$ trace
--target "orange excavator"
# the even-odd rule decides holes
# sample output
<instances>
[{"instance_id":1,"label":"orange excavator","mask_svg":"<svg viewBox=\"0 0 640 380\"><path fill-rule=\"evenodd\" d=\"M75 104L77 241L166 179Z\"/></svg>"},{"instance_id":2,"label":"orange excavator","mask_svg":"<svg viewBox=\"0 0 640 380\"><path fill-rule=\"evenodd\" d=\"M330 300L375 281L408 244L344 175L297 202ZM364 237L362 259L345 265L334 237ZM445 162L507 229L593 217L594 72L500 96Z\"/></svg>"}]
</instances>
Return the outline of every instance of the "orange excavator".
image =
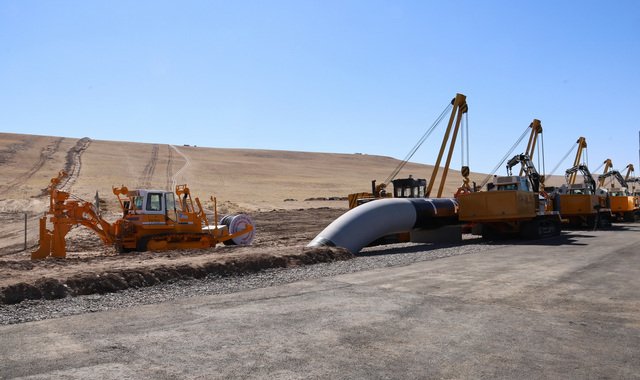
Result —
<instances>
[{"instance_id":1,"label":"orange excavator","mask_svg":"<svg viewBox=\"0 0 640 380\"><path fill-rule=\"evenodd\" d=\"M254 235L254 224L250 217L244 214L226 215L219 223L215 198L211 198L214 204L215 223L211 226L198 198L192 198L189 188L185 185L176 186L175 194L169 191L142 189L130 190L126 187L114 187L113 192L116 196L122 210L122 217L110 223L102 217L94 204L71 196L71 194L57 189L61 181L67 174L62 170L57 177L52 178L48 191L50 195L49 209L40 220L40 233L39 248L31 254L31 259L43 259L49 257L66 258L66 246L65 237L73 226L82 225L94 231L105 244L114 246L119 253L134 251L152 251L174 249L201 249L213 247L218 243L243 245L252 243ZM47 222L53 227L48 229Z\"/></svg>"}]
</instances>

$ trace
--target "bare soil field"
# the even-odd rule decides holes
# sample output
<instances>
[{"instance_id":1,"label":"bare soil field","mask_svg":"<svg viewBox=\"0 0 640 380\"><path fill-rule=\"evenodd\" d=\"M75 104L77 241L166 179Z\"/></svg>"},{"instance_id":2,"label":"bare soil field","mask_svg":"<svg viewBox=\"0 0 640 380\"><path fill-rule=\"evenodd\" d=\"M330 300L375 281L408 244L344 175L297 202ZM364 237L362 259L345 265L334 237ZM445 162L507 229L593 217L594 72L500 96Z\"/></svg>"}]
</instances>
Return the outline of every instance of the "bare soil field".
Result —
<instances>
[{"instance_id":1,"label":"bare soil field","mask_svg":"<svg viewBox=\"0 0 640 380\"><path fill-rule=\"evenodd\" d=\"M349 154L210 148L185 145L150 144L14 134L0 133L0 163L4 177L0 190L0 303L15 303L26 299L57 298L73 295L110 292L130 287L149 286L175 278L202 277L210 273L229 274L349 258L351 254L337 249L320 251L304 248L322 229L347 210L347 193L370 191L372 178L382 182L401 162L395 158L356 153ZM201 198L205 209L211 213L214 208L209 196L217 196L219 214L242 212L251 215L256 220L256 241L249 247L219 247L203 251L196 250L117 255L112 247L106 247L88 228L76 227L67 236L67 260L30 261L30 252L38 247L38 220L50 203L45 189L61 169L69 174L58 187L76 198L93 202L98 195L105 220L114 221L121 213L111 187L124 185L133 188L174 189L177 184L188 184L193 194ZM408 163L397 177L430 178L433 166ZM451 170L445 184L445 196L451 196L462 183L460 171ZM486 175L472 173L471 180L481 182Z\"/></svg>"},{"instance_id":2,"label":"bare soil field","mask_svg":"<svg viewBox=\"0 0 640 380\"><path fill-rule=\"evenodd\" d=\"M58 298L73 295L110 292L130 287L149 286L176 278L205 276L210 273L231 274L349 258L350 254L338 249L318 251L303 248L320 231L347 209L346 194L369 190L372 179L384 180L400 162L394 158L361 154L337 154L279 151L205 148L186 145L147 144L1 133L0 138L0 163L5 179L0 192L0 303L16 303L25 299ZM111 191L113 186L127 185L131 188L174 189L176 184L188 184L194 194L202 198L205 209L211 211L213 205L208 196L217 196L219 213L245 212L256 221L256 241L249 247L219 246L209 250L193 250L117 255L112 247L106 247L88 228L76 227L67 236L67 259L61 260L49 259L37 262L30 261L30 253L38 245L38 219L48 207L47 186L61 169L70 174L58 187L81 199L92 201L98 193L105 219L113 221L119 216L119 207ZM399 176L429 177L433 167L409 163ZM451 171L445 190L452 195L461 183L460 172ZM26 220L26 251L25 247L25 216Z\"/></svg>"},{"instance_id":3,"label":"bare soil field","mask_svg":"<svg viewBox=\"0 0 640 380\"><path fill-rule=\"evenodd\" d=\"M351 254L344 250L336 249L308 249L304 246L330 222L342 213L342 209L325 207L313 209L289 210L277 210L253 214L259 233L251 246L219 246L206 250L179 250L160 252L133 253L119 256L112 247L107 247L90 231L84 228L76 228L67 240L69 250L67 259L30 260L28 251L0 257L0 303L16 303L26 299L52 299L70 296L113 292L132 287L145 287L176 279L201 278L210 274L221 275L235 275L256 272L263 269L289 267L351 258Z\"/></svg>"}]
</instances>

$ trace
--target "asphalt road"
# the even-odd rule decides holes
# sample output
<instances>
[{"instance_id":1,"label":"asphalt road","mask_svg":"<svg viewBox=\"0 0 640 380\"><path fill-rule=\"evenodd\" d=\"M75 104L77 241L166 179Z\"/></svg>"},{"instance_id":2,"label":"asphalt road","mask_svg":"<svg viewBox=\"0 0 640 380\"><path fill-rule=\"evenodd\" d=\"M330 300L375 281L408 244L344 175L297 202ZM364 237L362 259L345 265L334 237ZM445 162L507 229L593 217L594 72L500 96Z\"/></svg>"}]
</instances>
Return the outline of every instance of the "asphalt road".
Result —
<instances>
[{"instance_id":1,"label":"asphalt road","mask_svg":"<svg viewBox=\"0 0 640 380\"><path fill-rule=\"evenodd\" d=\"M18 325L0 326L0 378L129 379L218 378L258 378L281 379L316 378L347 379L473 378L544 379L595 378L640 379L640 226L634 225L622 231L573 232L553 239L397 267L380 269L232 294L189 298L176 302L81 315Z\"/></svg>"}]
</instances>

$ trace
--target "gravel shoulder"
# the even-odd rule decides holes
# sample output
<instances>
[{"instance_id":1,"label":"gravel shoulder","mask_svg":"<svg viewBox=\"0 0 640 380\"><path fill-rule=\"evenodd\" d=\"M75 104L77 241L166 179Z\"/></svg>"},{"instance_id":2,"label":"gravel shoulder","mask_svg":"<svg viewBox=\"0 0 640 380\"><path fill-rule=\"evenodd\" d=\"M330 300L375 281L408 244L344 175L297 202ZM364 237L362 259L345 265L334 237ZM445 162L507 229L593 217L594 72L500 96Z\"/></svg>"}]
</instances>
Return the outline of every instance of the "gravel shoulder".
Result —
<instances>
[{"instance_id":1,"label":"gravel shoulder","mask_svg":"<svg viewBox=\"0 0 640 380\"><path fill-rule=\"evenodd\" d=\"M536 241L508 241L495 244L469 239L456 246L410 244L368 248L354 259L225 277L210 276L202 280L168 282L159 286L43 302L26 302L1 308L30 317L34 322L0 325L4 343L0 356L6 378L143 378L166 379L231 378L254 379L274 378L391 379L424 378L451 379L493 379L640 378L640 286L640 257L638 250L640 226L630 225L605 231L569 231L558 237Z\"/></svg>"},{"instance_id":2,"label":"gravel shoulder","mask_svg":"<svg viewBox=\"0 0 640 380\"><path fill-rule=\"evenodd\" d=\"M306 263L298 262L288 266L259 268L255 270L223 275L213 273L197 279L177 275L153 286L125 288L119 291L52 299L25 300L17 304L0 305L0 324L14 324L108 310L169 301L214 294L226 294L314 279L381 268L409 265L413 263L439 259L459 255L476 254L502 246L482 242L477 239L469 239L463 245L431 244L415 244L409 243L365 248L357 257L333 259L324 262ZM304 246L289 247L290 252L304 252Z\"/></svg>"}]
</instances>

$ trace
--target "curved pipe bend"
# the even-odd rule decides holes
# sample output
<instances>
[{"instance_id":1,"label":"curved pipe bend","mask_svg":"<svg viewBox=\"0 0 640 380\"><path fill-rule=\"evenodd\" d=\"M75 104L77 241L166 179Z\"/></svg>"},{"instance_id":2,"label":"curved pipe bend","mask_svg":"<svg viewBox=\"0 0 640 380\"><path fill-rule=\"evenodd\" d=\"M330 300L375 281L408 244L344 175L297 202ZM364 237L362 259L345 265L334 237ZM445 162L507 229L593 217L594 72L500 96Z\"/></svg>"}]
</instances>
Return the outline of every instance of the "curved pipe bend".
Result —
<instances>
[{"instance_id":1,"label":"curved pipe bend","mask_svg":"<svg viewBox=\"0 0 640 380\"><path fill-rule=\"evenodd\" d=\"M411 231L416 228L433 228L446 224L450 224L451 219L457 219L458 204L454 198L390 198L371 201L348 211L330 224L306 246L311 247L335 246L344 248L355 254L367 245L379 238L391 234Z\"/></svg>"}]
</instances>

